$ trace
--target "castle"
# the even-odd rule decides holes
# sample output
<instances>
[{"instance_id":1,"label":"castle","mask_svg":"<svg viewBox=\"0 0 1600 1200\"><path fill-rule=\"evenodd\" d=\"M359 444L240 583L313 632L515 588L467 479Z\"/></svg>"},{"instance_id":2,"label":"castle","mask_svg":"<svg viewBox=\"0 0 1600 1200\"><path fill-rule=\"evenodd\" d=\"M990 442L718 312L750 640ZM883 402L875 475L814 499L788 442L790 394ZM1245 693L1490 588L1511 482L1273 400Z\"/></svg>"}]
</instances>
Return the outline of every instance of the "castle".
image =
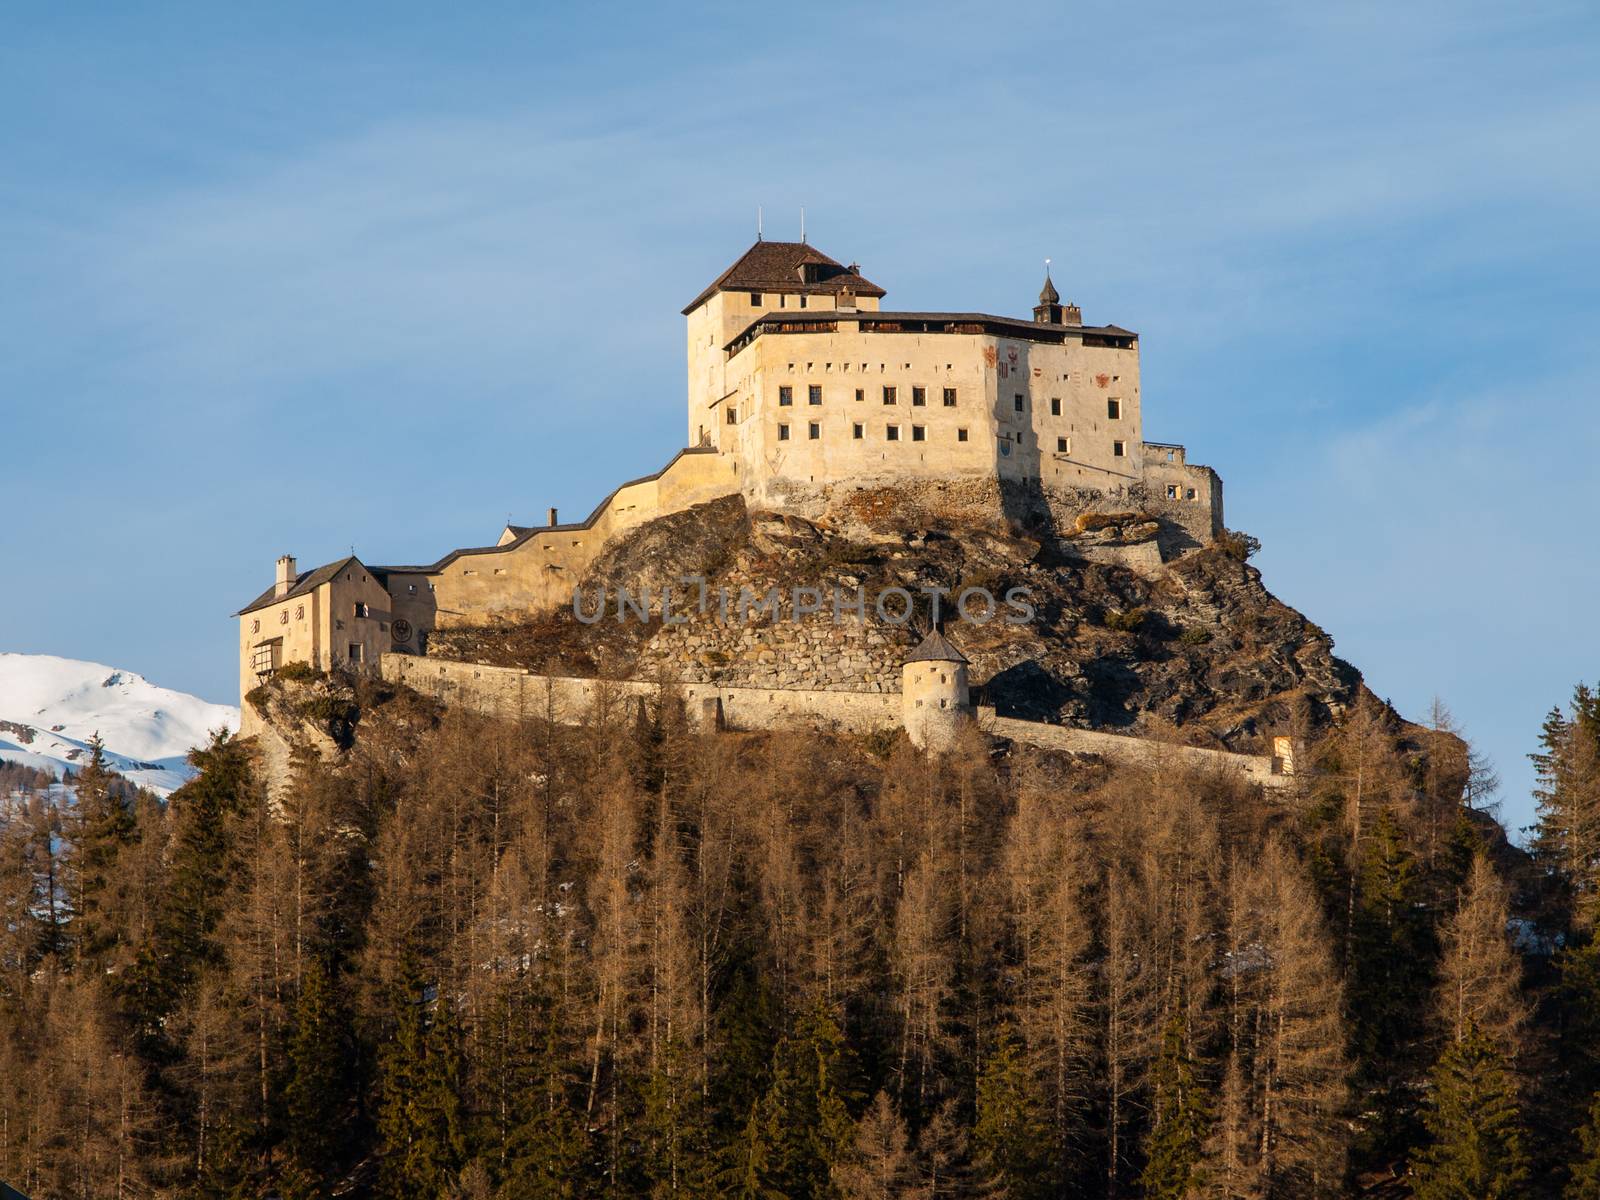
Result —
<instances>
[{"instance_id":1,"label":"castle","mask_svg":"<svg viewBox=\"0 0 1600 1200\"><path fill-rule=\"evenodd\" d=\"M493 545L453 550L429 565L368 565L353 556L302 573L291 556L278 558L273 584L238 613L241 696L291 661L319 668L377 671L414 681L418 669L397 659L425 654L428 635L438 629L536 613L571 603L574 587L606 546L644 522L737 493L753 508L820 514L839 492L866 488L987 489L998 503L1122 502L1131 496L1204 542L1222 528L1222 483L1210 468L1188 463L1183 446L1143 440L1138 334L1116 325L1084 325L1079 307L1062 301L1048 273L1030 319L971 312L896 311L883 308L884 289L804 242L757 241L686 306L688 444L659 473L618 486L583 522L562 524L553 508L544 526L506 525ZM925 718L910 707L966 708L965 659L936 634L906 663L904 724L926 742Z\"/></svg>"}]
</instances>

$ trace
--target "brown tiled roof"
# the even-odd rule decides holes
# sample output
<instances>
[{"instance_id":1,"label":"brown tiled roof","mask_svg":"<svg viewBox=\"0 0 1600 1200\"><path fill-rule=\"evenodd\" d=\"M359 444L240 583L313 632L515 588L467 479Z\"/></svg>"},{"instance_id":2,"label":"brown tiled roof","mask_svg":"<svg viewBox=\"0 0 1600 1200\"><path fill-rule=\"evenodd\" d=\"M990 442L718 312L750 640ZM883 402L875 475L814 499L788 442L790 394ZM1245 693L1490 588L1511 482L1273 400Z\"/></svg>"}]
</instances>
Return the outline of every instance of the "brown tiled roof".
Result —
<instances>
[{"instance_id":1,"label":"brown tiled roof","mask_svg":"<svg viewBox=\"0 0 1600 1200\"><path fill-rule=\"evenodd\" d=\"M904 661L908 663L926 661L968 663L968 659L946 639L940 631L936 629L931 631Z\"/></svg>"},{"instance_id":2,"label":"brown tiled roof","mask_svg":"<svg viewBox=\"0 0 1600 1200\"><path fill-rule=\"evenodd\" d=\"M270 587L253 601L234 615L241 616L270 604L308 594L324 583L332 580L348 564L353 562L367 570L369 574L373 572L352 555L341 560L298 574L289 591L282 597L275 595L276 584Z\"/></svg>"},{"instance_id":3,"label":"brown tiled roof","mask_svg":"<svg viewBox=\"0 0 1600 1200\"><path fill-rule=\"evenodd\" d=\"M803 242L775 242L758 240L682 311L687 315L719 291L781 291L792 293L836 295L847 288L856 294L882 298L886 291L865 279L855 270L840 263ZM802 278L801 268L807 265L815 266L817 279L808 282Z\"/></svg>"}]
</instances>

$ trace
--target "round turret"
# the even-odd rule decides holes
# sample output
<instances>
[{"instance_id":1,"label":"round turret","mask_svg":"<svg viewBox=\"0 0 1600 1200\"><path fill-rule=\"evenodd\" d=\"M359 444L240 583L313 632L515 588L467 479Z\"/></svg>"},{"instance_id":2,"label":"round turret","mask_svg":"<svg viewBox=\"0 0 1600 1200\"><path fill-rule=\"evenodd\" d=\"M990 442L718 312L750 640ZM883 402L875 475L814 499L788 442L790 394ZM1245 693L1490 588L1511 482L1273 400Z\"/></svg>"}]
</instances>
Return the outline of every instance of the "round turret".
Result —
<instances>
[{"instance_id":1,"label":"round turret","mask_svg":"<svg viewBox=\"0 0 1600 1200\"><path fill-rule=\"evenodd\" d=\"M905 661L902 672L902 697L903 723L913 744L923 749L942 750L952 745L962 724L971 715L967 674L968 660L938 630L928 634Z\"/></svg>"}]
</instances>

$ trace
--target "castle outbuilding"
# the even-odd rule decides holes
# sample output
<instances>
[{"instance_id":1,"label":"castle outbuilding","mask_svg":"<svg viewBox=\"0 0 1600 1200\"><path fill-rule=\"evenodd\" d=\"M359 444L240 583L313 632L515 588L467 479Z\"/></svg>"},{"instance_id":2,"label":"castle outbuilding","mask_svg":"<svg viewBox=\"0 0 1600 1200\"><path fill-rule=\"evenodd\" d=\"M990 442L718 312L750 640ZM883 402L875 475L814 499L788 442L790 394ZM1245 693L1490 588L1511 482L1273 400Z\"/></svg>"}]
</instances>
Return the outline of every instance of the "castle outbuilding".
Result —
<instances>
[{"instance_id":1,"label":"castle outbuilding","mask_svg":"<svg viewBox=\"0 0 1600 1200\"><path fill-rule=\"evenodd\" d=\"M507 525L492 544L456 549L425 565L369 565L352 556L301 574L290 557L278 560L274 584L238 612L241 696L289 662L372 671L384 654L426 655L429 634L443 628L534 616L571 603L574 589L609 545L651 520L737 494L751 507L825 518L841 496L867 489L925 490L949 513L981 499L993 517L1018 518L1005 506L1016 500L1066 519L1096 509L1155 515L1201 545L1222 529L1222 483L1210 468L1188 463L1183 446L1144 441L1138 334L1117 324L1085 325L1080 308L1062 299L1048 272L1030 319L977 312L885 309L886 289L807 243L756 241L686 306L688 444L659 472L620 485L584 521ZM930 743L946 737L954 715L966 705L966 663L940 634L918 650L955 657L912 659L907 665L907 700Z\"/></svg>"},{"instance_id":2,"label":"castle outbuilding","mask_svg":"<svg viewBox=\"0 0 1600 1200\"><path fill-rule=\"evenodd\" d=\"M943 750L953 744L963 722L972 718L968 681L968 659L936 629L929 633L905 660L902 673L902 704L903 724L912 743L922 749Z\"/></svg>"}]
</instances>

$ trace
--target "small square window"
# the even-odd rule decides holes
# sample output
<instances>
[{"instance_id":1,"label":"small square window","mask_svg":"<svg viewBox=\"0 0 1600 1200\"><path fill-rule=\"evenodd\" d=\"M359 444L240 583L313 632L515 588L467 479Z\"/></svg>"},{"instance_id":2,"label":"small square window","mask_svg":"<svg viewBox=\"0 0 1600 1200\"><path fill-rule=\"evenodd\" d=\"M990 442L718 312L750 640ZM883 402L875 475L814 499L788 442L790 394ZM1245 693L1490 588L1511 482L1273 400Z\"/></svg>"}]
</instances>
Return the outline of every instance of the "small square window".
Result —
<instances>
[{"instance_id":1,"label":"small square window","mask_svg":"<svg viewBox=\"0 0 1600 1200\"><path fill-rule=\"evenodd\" d=\"M752 291L749 295L749 301L752 306L761 306L762 302L762 293Z\"/></svg>"},{"instance_id":2,"label":"small square window","mask_svg":"<svg viewBox=\"0 0 1600 1200\"><path fill-rule=\"evenodd\" d=\"M888 425L886 428L886 439L891 442L899 440L900 428L898 425Z\"/></svg>"},{"instance_id":3,"label":"small square window","mask_svg":"<svg viewBox=\"0 0 1600 1200\"><path fill-rule=\"evenodd\" d=\"M957 403L957 389L951 387L943 388L943 404L947 407L954 407Z\"/></svg>"},{"instance_id":4,"label":"small square window","mask_svg":"<svg viewBox=\"0 0 1600 1200\"><path fill-rule=\"evenodd\" d=\"M1023 412L1025 407L1025 398L1023 394L1014 394L1014 410L1019 413Z\"/></svg>"},{"instance_id":5,"label":"small square window","mask_svg":"<svg viewBox=\"0 0 1600 1200\"><path fill-rule=\"evenodd\" d=\"M1120 419L1121 413L1121 408L1120 399L1114 398L1108 398L1107 403L1107 418L1113 420Z\"/></svg>"},{"instance_id":6,"label":"small square window","mask_svg":"<svg viewBox=\"0 0 1600 1200\"><path fill-rule=\"evenodd\" d=\"M791 406L793 401L793 391L792 386L784 385L779 387L779 406Z\"/></svg>"},{"instance_id":7,"label":"small square window","mask_svg":"<svg viewBox=\"0 0 1600 1200\"><path fill-rule=\"evenodd\" d=\"M1052 397L1050 403L1052 416L1061 416L1061 402L1059 397Z\"/></svg>"},{"instance_id":8,"label":"small square window","mask_svg":"<svg viewBox=\"0 0 1600 1200\"><path fill-rule=\"evenodd\" d=\"M353 607L353 615L358 618L364 618L370 616L368 605L360 602L356 602Z\"/></svg>"},{"instance_id":9,"label":"small square window","mask_svg":"<svg viewBox=\"0 0 1600 1200\"><path fill-rule=\"evenodd\" d=\"M1186 489L1186 499L1191 500L1195 500L1197 497L1196 489L1192 488Z\"/></svg>"},{"instance_id":10,"label":"small square window","mask_svg":"<svg viewBox=\"0 0 1600 1200\"><path fill-rule=\"evenodd\" d=\"M926 387L914 386L912 389L912 406L926 406Z\"/></svg>"},{"instance_id":11,"label":"small square window","mask_svg":"<svg viewBox=\"0 0 1600 1200\"><path fill-rule=\"evenodd\" d=\"M362 661L362 647L361 643L349 643L348 656L350 661L354 662L358 662Z\"/></svg>"},{"instance_id":12,"label":"small square window","mask_svg":"<svg viewBox=\"0 0 1600 1200\"><path fill-rule=\"evenodd\" d=\"M852 427L853 434L853 438L859 440L864 437L864 426L860 423L854 423Z\"/></svg>"},{"instance_id":13,"label":"small square window","mask_svg":"<svg viewBox=\"0 0 1600 1200\"><path fill-rule=\"evenodd\" d=\"M883 405L895 405L897 402L897 390L895 386L885 385L882 390L883 400Z\"/></svg>"},{"instance_id":14,"label":"small square window","mask_svg":"<svg viewBox=\"0 0 1600 1200\"><path fill-rule=\"evenodd\" d=\"M1058 453L1069 453L1069 439L1065 437L1058 437L1056 440L1056 448Z\"/></svg>"},{"instance_id":15,"label":"small square window","mask_svg":"<svg viewBox=\"0 0 1600 1200\"><path fill-rule=\"evenodd\" d=\"M1119 440L1113 441L1113 456L1121 458L1126 456L1126 449L1125 442Z\"/></svg>"},{"instance_id":16,"label":"small square window","mask_svg":"<svg viewBox=\"0 0 1600 1200\"><path fill-rule=\"evenodd\" d=\"M820 406L822 403L822 389L820 385L810 385L808 389L808 403L813 406Z\"/></svg>"},{"instance_id":17,"label":"small square window","mask_svg":"<svg viewBox=\"0 0 1600 1200\"><path fill-rule=\"evenodd\" d=\"M965 428L958 428L957 433L957 438L958 442L968 442L968 430Z\"/></svg>"},{"instance_id":18,"label":"small square window","mask_svg":"<svg viewBox=\"0 0 1600 1200\"><path fill-rule=\"evenodd\" d=\"M1166 486L1166 494L1168 499L1178 499L1179 495L1179 486L1170 484Z\"/></svg>"},{"instance_id":19,"label":"small square window","mask_svg":"<svg viewBox=\"0 0 1600 1200\"><path fill-rule=\"evenodd\" d=\"M854 397L855 401L860 402L864 401L864 389L858 388L854 390Z\"/></svg>"},{"instance_id":20,"label":"small square window","mask_svg":"<svg viewBox=\"0 0 1600 1200\"><path fill-rule=\"evenodd\" d=\"M778 440L784 441L789 439L790 429L789 424L779 424L777 428Z\"/></svg>"},{"instance_id":21,"label":"small square window","mask_svg":"<svg viewBox=\"0 0 1600 1200\"><path fill-rule=\"evenodd\" d=\"M808 435L811 440L816 440L820 438L820 423L816 422L810 422L808 426Z\"/></svg>"},{"instance_id":22,"label":"small square window","mask_svg":"<svg viewBox=\"0 0 1600 1200\"><path fill-rule=\"evenodd\" d=\"M921 425L912 425L912 441L919 442L925 441L925 427Z\"/></svg>"}]
</instances>

